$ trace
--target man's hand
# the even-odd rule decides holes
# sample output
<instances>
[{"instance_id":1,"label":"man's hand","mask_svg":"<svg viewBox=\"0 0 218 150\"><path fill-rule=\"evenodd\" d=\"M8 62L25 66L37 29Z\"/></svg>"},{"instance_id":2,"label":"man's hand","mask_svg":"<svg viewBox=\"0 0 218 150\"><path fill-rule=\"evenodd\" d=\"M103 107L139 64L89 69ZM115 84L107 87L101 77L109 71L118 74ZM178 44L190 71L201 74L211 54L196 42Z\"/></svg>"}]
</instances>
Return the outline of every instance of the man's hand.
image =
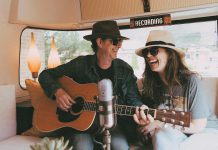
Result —
<instances>
[{"instance_id":1,"label":"man's hand","mask_svg":"<svg viewBox=\"0 0 218 150\"><path fill-rule=\"evenodd\" d=\"M62 110L67 112L71 107L73 103L74 105L75 103L75 101L61 88L59 89L55 92L56 100L58 107L62 109Z\"/></svg>"}]
</instances>

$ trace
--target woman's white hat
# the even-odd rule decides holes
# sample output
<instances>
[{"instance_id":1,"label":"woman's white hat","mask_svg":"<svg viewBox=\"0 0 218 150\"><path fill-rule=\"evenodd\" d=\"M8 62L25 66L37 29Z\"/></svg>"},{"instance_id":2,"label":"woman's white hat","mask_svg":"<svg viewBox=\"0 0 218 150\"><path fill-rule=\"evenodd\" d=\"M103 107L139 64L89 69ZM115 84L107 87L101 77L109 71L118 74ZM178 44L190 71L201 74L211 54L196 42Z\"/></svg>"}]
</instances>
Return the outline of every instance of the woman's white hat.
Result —
<instances>
[{"instance_id":1,"label":"woman's white hat","mask_svg":"<svg viewBox=\"0 0 218 150\"><path fill-rule=\"evenodd\" d=\"M174 50L179 53L179 54L182 59L185 55L185 53L180 49L176 47L175 46L175 40L172 34L171 33L171 32L164 30L154 30L150 31L150 32L146 42L145 46L136 50L135 53L140 56L143 57L142 51L147 50L147 48L157 46L170 48Z\"/></svg>"}]
</instances>

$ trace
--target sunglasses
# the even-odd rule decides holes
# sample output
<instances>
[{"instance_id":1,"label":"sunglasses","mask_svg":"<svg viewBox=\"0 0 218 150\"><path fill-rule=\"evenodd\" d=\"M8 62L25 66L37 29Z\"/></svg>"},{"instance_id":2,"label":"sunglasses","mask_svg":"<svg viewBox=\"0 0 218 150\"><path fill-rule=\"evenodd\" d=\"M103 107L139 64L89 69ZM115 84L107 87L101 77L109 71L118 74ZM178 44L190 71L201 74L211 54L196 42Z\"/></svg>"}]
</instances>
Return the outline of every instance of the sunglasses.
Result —
<instances>
[{"instance_id":1,"label":"sunglasses","mask_svg":"<svg viewBox=\"0 0 218 150\"><path fill-rule=\"evenodd\" d=\"M116 39L106 38L102 38L102 40L108 40L106 39L110 40L113 45L116 46L124 41L123 40L123 39L118 38Z\"/></svg>"},{"instance_id":2,"label":"sunglasses","mask_svg":"<svg viewBox=\"0 0 218 150\"><path fill-rule=\"evenodd\" d=\"M159 50L160 47L156 46L152 47L151 47L143 50L142 53L144 57L148 57L147 56L149 52L152 56L156 56L158 54Z\"/></svg>"}]
</instances>

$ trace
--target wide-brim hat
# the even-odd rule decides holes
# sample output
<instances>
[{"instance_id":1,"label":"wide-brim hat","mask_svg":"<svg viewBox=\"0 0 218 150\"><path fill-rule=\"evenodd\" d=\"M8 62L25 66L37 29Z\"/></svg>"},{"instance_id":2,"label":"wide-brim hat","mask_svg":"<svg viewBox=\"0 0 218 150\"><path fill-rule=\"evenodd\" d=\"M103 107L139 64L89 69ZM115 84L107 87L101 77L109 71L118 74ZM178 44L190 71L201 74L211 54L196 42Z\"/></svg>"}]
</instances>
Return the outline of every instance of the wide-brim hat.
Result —
<instances>
[{"instance_id":1,"label":"wide-brim hat","mask_svg":"<svg viewBox=\"0 0 218 150\"><path fill-rule=\"evenodd\" d=\"M136 54L142 57L144 57L142 51L144 51L151 47L157 46L162 47L170 48L170 49L174 50L179 53L179 54L182 59L185 55L185 54L181 49L176 47L175 44L175 40L172 34L171 33L171 32L164 30L154 30L150 31L150 32L146 42L145 46L140 48L135 51Z\"/></svg>"},{"instance_id":2,"label":"wide-brim hat","mask_svg":"<svg viewBox=\"0 0 218 150\"><path fill-rule=\"evenodd\" d=\"M92 33L91 35L87 35L83 37L85 39L89 41L90 41L97 38L101 37L112 38L112 39L119 38L124 40L128 40L129 38L122 36L121 35L119 29L119 28L116 21L100 21L96 23L93 26Z\"/></svg>"}]
</instances>

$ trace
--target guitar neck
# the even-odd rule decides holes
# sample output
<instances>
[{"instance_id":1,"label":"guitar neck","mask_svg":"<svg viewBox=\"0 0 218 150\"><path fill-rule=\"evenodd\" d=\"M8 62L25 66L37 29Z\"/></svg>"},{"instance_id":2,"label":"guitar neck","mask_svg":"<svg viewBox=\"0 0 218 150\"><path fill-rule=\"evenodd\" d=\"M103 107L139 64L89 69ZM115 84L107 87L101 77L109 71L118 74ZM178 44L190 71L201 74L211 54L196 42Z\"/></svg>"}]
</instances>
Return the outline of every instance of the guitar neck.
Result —
<instances>
[{"instance_id":1,"label":"guitar neck","mask_svg":"<svg viewBox=\"0 0 218 150\"><path fill-rule=\"evenodd\" d=\"M134 115L136 110L136 106L119 105L117 105L116 103L114 106L114 110L115 114L119 115L132 116ZM98 109L96 109L96 103L90 102L85 102L83 108L83 110L92 111L98 111ZM156 109L147 109L143 111L146 113L144 114L149 114L153 116L154 118L156 117L155 112L156 114Z\"/></svg>"},{"instance_id":2,"label":"guitar neck","mask_svg":"<svg viewBox=\"0 0 218 150\"><path fill-rule=\"evenodd\" d=\"M173 125L178 125L186 127L188 127L190 126L190 122L191 118L190 112L177 111L173 110L162 110L154 109L148 108L150 109L145 109L144 112L146 115L150 114L154 119L168 123L175 124ZM136 108L135 106L117 105L115 105L115 113L119 115L124 115L131 116L135 114Z\"/></svg>"},{"instance_id":3,"label":"guitar neck","mask_svg":"<svg viewBox=\"0 0 218 150\"><path fill-rule=\"evenodd\" d=\"M146 115L150 114L154 119L159 120L164 122L173 124L182 126L189 127L190 126L190 122L191 118L190 112L177 111L173 110L164 110L154 109L148 108L150 109L145 109L144 112ZM134 115L136 110L136 106L132 106L122 105L115 104L114 107L114 113L118 115L132 116ZM85 102L84 105L83 110L92 111L98 111L98 109L96 109L96 103L89 102Z\"/></svg>"},{"instance_id":4,"label":"guitar neck","mask_svg":"<svg viewBox=\"0 0 218 150\"><path fill-rule=\"evenodd\" d=\"M136 110L136 106L119 105L118 105L116 103L114 106L114 113L118 115L132 116L134 115ZM90 102L85 102L84 105L83 110L92 111L98 111L98 109L96 109L96 103ZM148 109L144 110L145 114L149 114L153 116L155 119L156 117L156 109Z\"/></svg>"}]
</instances>

